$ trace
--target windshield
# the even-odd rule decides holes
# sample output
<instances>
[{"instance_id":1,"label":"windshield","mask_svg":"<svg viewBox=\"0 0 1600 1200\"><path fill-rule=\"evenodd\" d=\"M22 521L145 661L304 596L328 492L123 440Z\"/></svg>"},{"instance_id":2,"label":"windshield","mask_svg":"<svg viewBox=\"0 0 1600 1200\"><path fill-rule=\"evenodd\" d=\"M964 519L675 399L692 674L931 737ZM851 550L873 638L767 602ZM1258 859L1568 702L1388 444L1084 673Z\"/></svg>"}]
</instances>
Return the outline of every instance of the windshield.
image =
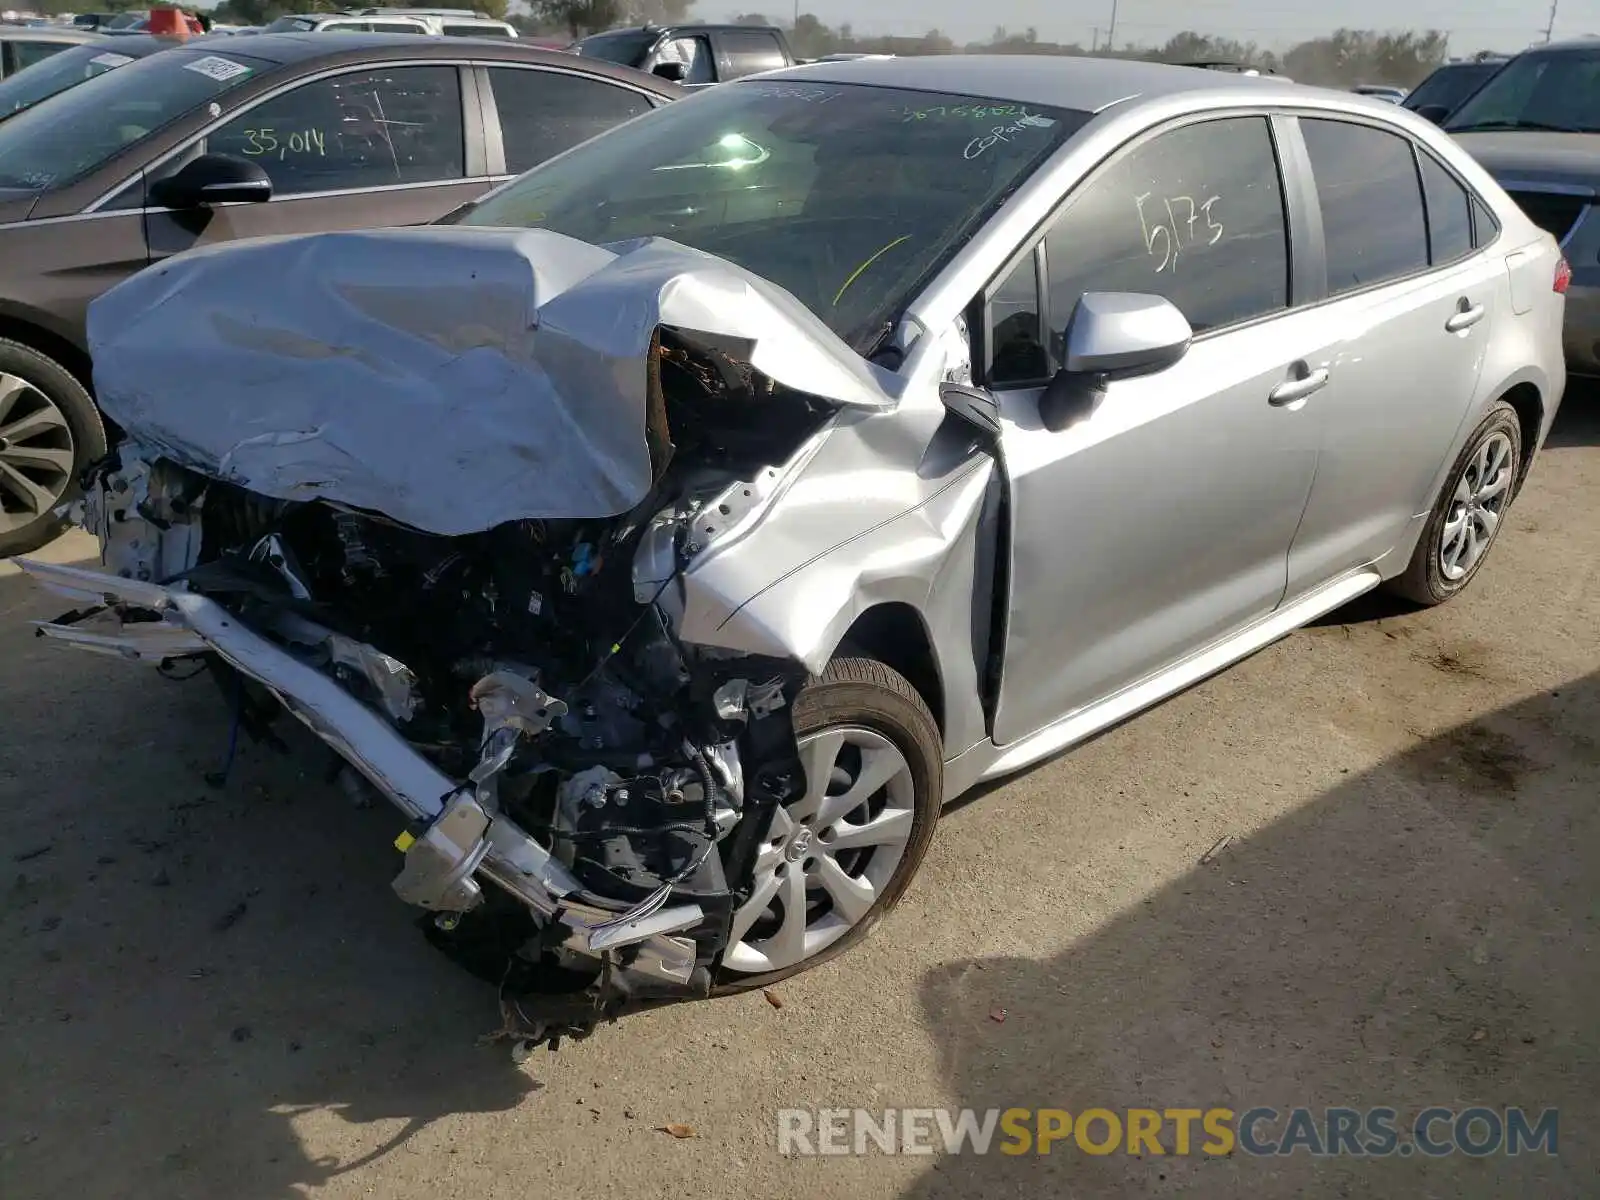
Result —
<instances>
[{"instance_id":1,"label":"windshield","mask_svg":"<svg viewBox=\"0 0 1600 1200\"><path fill-rule=\"evenodd\" d=\"M707 90L628 123L530 171L454 219L459 224L547 228L594 244L658 235L728 260L787 289L845 340L861 351L874 342L883 325L1046 156L1089 119L1089 114L965 96L842 84L754 80Z\"/></svg>"},{"instance_id":2,"label":"windshield","mask_svg":"<svg viewBox=\"0 0 1600 1200\"><path fill-rule=\"evenodd\" d=\"M68 90L47 104L35 106L0 124L0 187L42 191L72 183L117 153L263 72L273 70L274 64L236 54L221 55L197 48L166 50L121 67Z\"/></svg>"},{"instance_id":3,"label":"windshield","mask_svg":"<svg viewBox=\"0 0 1600 1200\"><path fill-rule=\"evenodd\" d=\"M295 32L314 31L316 27L318 18L307 16L295 16L291 15L278 18L265 26L262 31L267 33L282 32Z\"/></svg>"},{"instance_id":4,"label":"windshield","mask_svg":"<svg viewBox=\"0 0 1600 1200\"><path fill-rule=\"evenodd\" d=\"M640 30L629 30L590 36L576 43L574 49L580 55L597 58L627 66L637 67L641 66L647 53L659 37L659 33Z\"/></svg>"},{"instance_id":5,"label":"windshield","mask_svg":"<svg viewBox=\"0 0 1600 1200\"><path fill-rule=\"evenodd\" d=\"M133 56L104 49L102 44L94 43L63 50L0 82L0 119L30 107L40 101L106 72L135 61Z\"/></svg>"},{"instance_id":6,"label":"windshield","mask_svg":"<svg viewBox=\"0 0 1600 1200\"><path fill-rule=\"evenodd\" d=\"M1414 110L1427 106L1437 105L1453 111L1503 65L1499 61L1445 66L1436 70L1405 98L1404 107Z\"/></svg>"},{"instance_id":7,"label":"windshield","mask_svg":"<svg viewBox=\"0 0 1600 1200\"><path fill-rule=\"evenodd\" d=\"M1522 55L1506 65L1452 116L1444 128L1453 132L1498 129L1549 130L1567 132L1600 132L1600 52L1565 52Z\"/></svg>"}]
</instances>

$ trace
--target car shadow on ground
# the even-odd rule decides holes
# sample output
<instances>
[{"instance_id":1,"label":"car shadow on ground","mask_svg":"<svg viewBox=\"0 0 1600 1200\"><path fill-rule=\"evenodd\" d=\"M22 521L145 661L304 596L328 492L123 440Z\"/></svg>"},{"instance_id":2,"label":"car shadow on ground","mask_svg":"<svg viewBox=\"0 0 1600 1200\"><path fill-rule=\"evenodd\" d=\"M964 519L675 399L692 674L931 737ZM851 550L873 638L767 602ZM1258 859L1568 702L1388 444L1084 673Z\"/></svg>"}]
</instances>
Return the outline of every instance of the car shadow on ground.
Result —
<instances>
[{"instance_id":1,"label":"car shadow on ground","mask_svg":"<svg viewBox=\"0 0 1600 1200\"><path fill-rule=\"evenodd\" d=\"M1170 1124L1164 1136L1166 1155L1086 1154L1069 1139L1047 1155L945 1156L905 1193L906 1198L1133 1194L1438 1197L1591 1195L1600 1159L1593 1130L1600 1117L1597 922L1600 918L1600 676L1592 676L1450 730L1332 790L1286 819L1236 842L1054 959L990 958L946 963L924 977L921 1003L956 1104L979 1109L1195 1108L1394 1107L1405 1123L1426 1105L1560 1108L1558 1156L1349 1159L1176 1155Z\"/></svg>"},{"instance_id":2,"label":"car shadow on ground","mask_svg":"<svg viewBox=\"0 0 1600 1200\"><path fill-rule=\"evenodd\" d=\"M9 962L0 979L0 1073L13 1083L0 1098L0 1196L146 1196L286 1200L411 1142L441 1118L513 1109L539 1084L513 1067L505 1046L479 1047L475 1039L499 1024L495 993L429 949L387 884L398 866L391 844L399 819L384 806L359 810L323 778L321 748L306 734L290 729L291 756L243 743L223 788L203 780L225 760L230 721L223 695L208 677L168 685L150 670L44 644L24 624L66 609L15 574L0 575L0 672L6 676L5 719L0 724L0 863L6 902L0 930ZM309 1158L291 1122L304 1110L371 1128L355 1141L377 1150L341 1161ZM448 1155L448 1136L435 1128L422 1140Z\"/></svg>"}]
</instances>

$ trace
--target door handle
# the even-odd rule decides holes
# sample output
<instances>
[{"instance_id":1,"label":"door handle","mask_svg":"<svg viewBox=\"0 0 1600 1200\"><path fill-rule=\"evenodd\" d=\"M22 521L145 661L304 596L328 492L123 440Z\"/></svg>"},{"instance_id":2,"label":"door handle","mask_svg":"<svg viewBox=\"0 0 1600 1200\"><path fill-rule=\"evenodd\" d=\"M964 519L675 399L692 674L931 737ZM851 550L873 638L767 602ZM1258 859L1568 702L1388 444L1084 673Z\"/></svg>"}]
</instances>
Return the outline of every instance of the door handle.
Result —
<instances>
[{"instance_id":1,"label":"door handle","mask_svg":"<svg viewBox=\"0 0 1600 1200\"><path fill-rule=\"evenodd\" d=\"M1330 377L1330 370L1324 367L1306 371L1303 363L1296 366L1306 373L1277 385L1268 395L1269 404L1275 407L1289 406L1303 400L1326 386Z\"/></svg>"},{"instance_id":2,"label":"door handle","mask_svg":"<svg viewBox=\"0 0 1600 1200\"><path fill-rule=\"evenodd\" d=\"M1482 305L1471 305L1469 301L1463 298L1456 313L1447 320L1445 327L1447 332L1456 333L1468 329L1480 321L1486 315L1486 307Z\"/></svg>"}]
</instances>

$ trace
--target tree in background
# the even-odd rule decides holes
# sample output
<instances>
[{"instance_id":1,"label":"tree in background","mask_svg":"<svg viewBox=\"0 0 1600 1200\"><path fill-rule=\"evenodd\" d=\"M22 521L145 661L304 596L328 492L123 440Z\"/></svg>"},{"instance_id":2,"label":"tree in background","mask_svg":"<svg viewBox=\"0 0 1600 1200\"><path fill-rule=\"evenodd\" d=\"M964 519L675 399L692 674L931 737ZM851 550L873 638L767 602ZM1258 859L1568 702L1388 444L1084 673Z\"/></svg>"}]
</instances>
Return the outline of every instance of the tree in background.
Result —
<instances>
[{"instance_id":1,"label":"tree in background","mask_svg":"<svg viewBox=\"0 0 1600 1200\"><path fill-rule=\"evenodd\" d=\"M562 27L574 37L618 26L683 21L694 0L531 0L530 5L534 19L546 27Z\"/></svg>"}]
</instances>

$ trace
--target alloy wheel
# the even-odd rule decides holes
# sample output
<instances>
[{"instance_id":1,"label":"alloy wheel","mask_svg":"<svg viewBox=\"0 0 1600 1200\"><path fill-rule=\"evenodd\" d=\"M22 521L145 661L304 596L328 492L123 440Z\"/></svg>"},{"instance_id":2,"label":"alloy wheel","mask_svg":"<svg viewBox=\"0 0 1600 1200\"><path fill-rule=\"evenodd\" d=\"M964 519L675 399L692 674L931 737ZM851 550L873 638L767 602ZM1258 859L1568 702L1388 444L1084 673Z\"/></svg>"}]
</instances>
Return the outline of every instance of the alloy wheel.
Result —
<instances>
[{"instance_id":1,"label":"alloy wheel","mask_svg":"<svg viewBox=\"0 0 1600 1200\"><path fill-rule=\"evenodd\" d=\"M1485 554L1497 531L1509 498L1515 467L1512 444L1507 434L1496 432L1484 441L1463 472L1455 490L1441 532L1439 555L1440 570L1446 579L1454 582L1470 574Z\"/></svg>"},{"instance_id":2,"label":"alloy wheel","mask_svg":"<svg viewBox=\"0 0 1600 1200\"><path fill-rule=\"evenodd\" d=\"M806 780L804 795L776 811L757 857L752 895L734 916L723 964L728 969L750 975L787 969L822 952L862 921L887 889L904 856L914 825L915 785L907 759L893 741L872 729L849 726L826 728L797 740Z\"/></svg>"},{"instance_id":3,"label":"alloy wheel","mask_svg":"<svg viewBox=\"0 0 1600 1200\"><path fill-rule=\"evenodd\" d=\"M43 392L20 377L0 372L0 534L30 525L58 504L71 483L76 448L65 414Z\"/></svg>"}]
</instances>

